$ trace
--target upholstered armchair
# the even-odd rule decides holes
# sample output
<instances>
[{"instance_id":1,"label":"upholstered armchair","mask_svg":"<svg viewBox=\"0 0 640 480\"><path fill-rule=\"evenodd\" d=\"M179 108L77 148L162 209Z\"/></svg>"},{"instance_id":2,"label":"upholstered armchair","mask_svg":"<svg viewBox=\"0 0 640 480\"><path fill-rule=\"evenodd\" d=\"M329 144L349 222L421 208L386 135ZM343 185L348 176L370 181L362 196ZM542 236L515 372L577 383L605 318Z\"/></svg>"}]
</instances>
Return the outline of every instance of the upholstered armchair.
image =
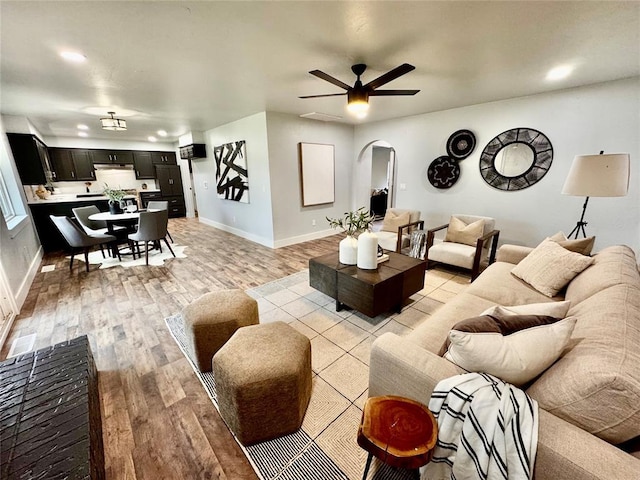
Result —
<instances>
[{"instance_id":1,"label":"upholstered armchair","mask_svg":"<svg viewBox=\"0 0 640 480\"><path fill-rule=\"evenodd\" d=\"M495 218L457 214L452 216L449 223L427 231L426 252L427 268L431 268L438 263L448 264L465 269L471 270L471 281L475 280L485 266L494 262L500 230L495 230ZM436 238L436 233L446 229L445 239Z\"/></svg>"},{"instance_id":2,"label":"upholstered armchair","mask_svg":"<svg viewBox=\"0 0 640 480\"><path fill-rule=\"evenodd\" d=\"M386 211L381 230L374 233L378 238L378 244L385 250L402 253L402 249L409 246L411 231L416 228L421 229L424 227L424 221L420 220L420 211L394 208L390 208Z\"/></svg>"}]
</instances>

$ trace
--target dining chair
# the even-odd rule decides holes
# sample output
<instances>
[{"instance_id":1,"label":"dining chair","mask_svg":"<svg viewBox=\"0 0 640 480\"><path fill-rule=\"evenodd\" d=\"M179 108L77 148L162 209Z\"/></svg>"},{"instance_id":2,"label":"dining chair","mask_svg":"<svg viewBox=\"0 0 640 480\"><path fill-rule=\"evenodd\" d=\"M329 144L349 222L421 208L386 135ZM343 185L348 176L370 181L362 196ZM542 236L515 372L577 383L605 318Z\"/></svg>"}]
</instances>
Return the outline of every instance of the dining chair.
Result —
<instances>
[{"instance_id":1,"label":"dining chair","mask_svg":"<svg viewBox=\"0 0 640 480\"><path fill-rule=\"evenodd\" d=\"M147 204L147 209L150 210L167 210L168 212L168 201L149 201ZM167 230L167 234L172 243L174 243L174 242L171 235Z\"/></svg>"},{"instance_id":2,"label":"dining chair","mask_svg":"<svg viewBox=\"0 0 640 480\"><path fill-rule=\"evenodd\" d=\"M112 226L112 232L108 231L107 221L92 220L88 217L101 211L94 204L89 206L72 208L72 211L76 219L85 232L90 236L95 236L99 237L102 235L115 233L117 238L126 231L126 227L117 225ZM104 259L104 251L102 245L100 247Z\"/></svg>"},{"instance_id":3,"label":"dining chair","mask_svg":"<svg viewBox=\"0 0 640 480\"><path fill-rule=\"evenodd\" d=\"M89 272L89 267L88 254L92 246L110 244L115 245L117 239L115 236L107 234L99 234L89 235L77 224L71 218L64 216L58 216L50 215L51 220L57 228L68 244L71 249L71 255L69 267L72 271L74 256L81 249L84 253L86 271ZM117 255L119 260L121 260L117 247L114 251Z\"/></svg>"},{"instance_id":4,"label":"dining chair","mask_svg":"<svg viewBox=\"0 0 640 480\"><path fill-rule=\"evenodd\" d=\"M171 248L166 238L167 234L168 216L168 210L157 210L153 211L141 212L140 214L137 232L128 235L129 240L134 241L138 249L138 255L141 256L139 246L139 242L145 242L145 257L146 265L148 265L148 260L149 242L155 242L161 251L160 240L163 240L175 259L175 254Z\"/></svg>"}]
</instances>

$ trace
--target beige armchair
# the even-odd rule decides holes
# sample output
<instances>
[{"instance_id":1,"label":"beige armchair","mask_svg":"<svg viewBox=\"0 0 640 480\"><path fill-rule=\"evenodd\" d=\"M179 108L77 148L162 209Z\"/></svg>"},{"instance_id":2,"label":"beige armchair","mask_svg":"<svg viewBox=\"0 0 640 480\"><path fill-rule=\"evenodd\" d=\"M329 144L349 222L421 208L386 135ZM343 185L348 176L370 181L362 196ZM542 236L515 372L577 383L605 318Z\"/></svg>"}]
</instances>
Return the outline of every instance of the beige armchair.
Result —
<instances>
[{"instance_id":1,"label":"beige armchair","mask_svg":"<svg viewBox=\"0 0 640 480\"><path fill-rule=\"evenodd\" d=\"M385 250L402 253L402 249L408 247L410 243L410 235L412 230L416 228L420 229L424 228L424 221L420 220L421 211L417 210L390 208L386 211L381 230L374 233L378 238L378 244Z\"/></svg>"},{"instance_id":2,"label":"beige armchair","mask_svg":"<svg viewBox=\"0 0 640 480\"><path fill-rule=\"evenodd\" d=\"M431 268L437 263L443 263L466 269L471 270L471 281L474 281L485 266L494 263L500 230L495 230L495 219L488 217L456 214L451 217L450 223L428 230L426 252L427 268ZM436 237L436 233L446 229L447 233L444 239ZM475 224L478 220L483 220L483 224Z\"/></svg>"}]
</instances>

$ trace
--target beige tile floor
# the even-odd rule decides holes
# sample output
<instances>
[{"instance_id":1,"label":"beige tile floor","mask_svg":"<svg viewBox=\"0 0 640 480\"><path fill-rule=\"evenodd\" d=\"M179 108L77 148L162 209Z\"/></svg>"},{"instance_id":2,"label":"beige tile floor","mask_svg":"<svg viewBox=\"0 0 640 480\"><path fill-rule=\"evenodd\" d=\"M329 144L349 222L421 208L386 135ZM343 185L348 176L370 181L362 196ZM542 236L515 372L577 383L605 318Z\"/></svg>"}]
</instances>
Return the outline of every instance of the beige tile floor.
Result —
<instances>
[{"instance_id":1,"label":"beige tile floor","mask_svg":"<svg viewBox=\"0 0 640 480\"><path fill-rule=\"evenodd\" d=\"M313 393L302 428L351 479L360 479L366 458L366 452L358 447L355 440L357 430L368 391L368 369L371 345L376 338L386 332L393 332L399 335L407 335L446 302L452 299L469 285L469 276L438 269L434 269L426 272L424 288L408 300L400 314L386 314L371 318L350 310L335 312L335 301L309 286L308 272L302 272L278 281L247 291L258 300L261 324L280 320L288 323L310 339L312 347Z\"/></svg>"}]
</instances>

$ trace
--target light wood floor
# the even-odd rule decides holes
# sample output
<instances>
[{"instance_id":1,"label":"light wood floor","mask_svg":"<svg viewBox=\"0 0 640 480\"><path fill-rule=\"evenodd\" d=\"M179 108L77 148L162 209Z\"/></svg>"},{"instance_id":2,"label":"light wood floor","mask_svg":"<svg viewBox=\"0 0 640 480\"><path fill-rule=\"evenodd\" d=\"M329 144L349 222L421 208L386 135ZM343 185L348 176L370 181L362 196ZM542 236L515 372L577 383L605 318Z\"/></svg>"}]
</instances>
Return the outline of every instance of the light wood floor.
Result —
<instances>
[{"instance_id":1,"label":"light wood floor","mask_svg":"<svg viewBox=\"0 0 640 480\"><path fill-rule=\"evenodd\" d=\"M204 293L221 289L254 287L307 268L309 258L337 250L340 235L274 250L201 224L196 219L171 219L169 229L176 244L188 246L186 259L170 260L162 267L113 268L100 270L94 264L86 274L83 261L74 262L74 270L70 274L67 260L62 254L46 256L42 265L56 264L55 271L37 275L24 306L0 355L4 360L13 339L28 334L37 333L36 349L84 334L88 335L99 372L103 433L107 478L115 480L132 479L257 479L255 474L165 326L164 317L178 313L186 305Z\"/></svg>"}]
</instances>

